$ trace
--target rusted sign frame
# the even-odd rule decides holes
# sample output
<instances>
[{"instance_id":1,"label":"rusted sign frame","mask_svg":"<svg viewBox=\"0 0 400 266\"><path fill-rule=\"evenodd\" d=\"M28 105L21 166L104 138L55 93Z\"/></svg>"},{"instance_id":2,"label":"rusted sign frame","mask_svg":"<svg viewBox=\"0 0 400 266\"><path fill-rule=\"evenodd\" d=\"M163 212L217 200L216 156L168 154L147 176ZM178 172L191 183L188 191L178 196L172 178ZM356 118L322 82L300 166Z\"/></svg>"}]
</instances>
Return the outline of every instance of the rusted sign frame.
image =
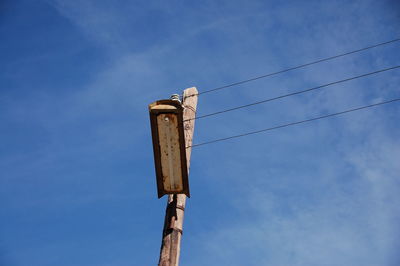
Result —
<instances>
[{"instance_id":1,"label":"rusted sign frame","mask_svg":"<svg viewBox=\"0 0 400 266\"><path fill-rule=\"evenodd\" d=\"M150 120L151 126L153 146L154 158L156 174L158 197L159 198L166 194L184 194L190 198L188 175L186 156L185 138L184 134L183 119L183 108L180 102L175 100L159 100L149 105ZM165 191L163 184L163 179L161 159L161 150L159 140L157 117L160 114L176 114L178 121L179 146L180 150L181 171L182 175L182 183L183 189L180 191L176 191L172 193ZM158 105L169 105L174 107L177 109L153 109Z\"/></svg>"}]
</instances>

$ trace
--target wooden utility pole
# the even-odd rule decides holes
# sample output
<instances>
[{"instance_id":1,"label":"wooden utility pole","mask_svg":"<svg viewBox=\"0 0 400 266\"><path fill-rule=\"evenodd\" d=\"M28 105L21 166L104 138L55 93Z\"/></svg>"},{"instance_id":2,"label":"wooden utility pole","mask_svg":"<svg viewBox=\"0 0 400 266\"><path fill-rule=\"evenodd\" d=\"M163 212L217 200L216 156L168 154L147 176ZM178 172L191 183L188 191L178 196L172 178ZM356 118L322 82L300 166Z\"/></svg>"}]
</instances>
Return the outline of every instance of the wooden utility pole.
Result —
<instances>
[{"instance_id":1,"label":"wooden utility pole","mask_svg":"<svg viewBox=\"0 0 400 266\"><path fill-rule=\"evenodd\" d=\"M180 246L183 230L183 222L186 199L186 195L182 194L178 194L176 195L168 195L168 199L167 204L163 232L159 263L159 266L179 266ZM191 148L193 136L196 111L198 96L197 88L193 87L184 90L182 104L184 108L183 115L184 124L185 146L190 148L186 148L186 154L188 174L189 174L191 152Z\"/></svg>"}]
</instances>

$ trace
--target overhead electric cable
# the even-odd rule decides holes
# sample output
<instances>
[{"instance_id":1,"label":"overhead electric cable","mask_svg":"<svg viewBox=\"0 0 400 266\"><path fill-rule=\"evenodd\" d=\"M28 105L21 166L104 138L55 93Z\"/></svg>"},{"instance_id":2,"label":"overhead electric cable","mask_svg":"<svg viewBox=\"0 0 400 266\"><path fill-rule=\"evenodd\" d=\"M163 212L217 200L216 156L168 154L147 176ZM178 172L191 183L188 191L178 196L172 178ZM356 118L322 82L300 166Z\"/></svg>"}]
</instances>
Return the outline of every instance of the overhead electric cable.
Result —
<instances>
[{"instance_id":1,"label":"overhead electric cable","mask_svg":"<svg viewBox=\"0 0 400 266\"><path fill-rule=\"evenodd\" d=\"M391 67L375 71L360 75L340 80L325 84L307 89L298 91L291 93L278 96L259 101L252 103L239 106L232 108L227 109L199 116L191 120L198 119L200 119L232 111L264 103L284 98L300 94L323 88L337 84L357 79L368 76L387 71L395 69L400 68L400 65L392 67Z\"/></svg>"},{"instance_id":2,"label":"overhead electric cable","mask_svg":"<svg viewBox=\"0 0 400 266\"><path fill-rule=\"evenodd\" d=\"M396 98L394 99L385 101L373 104L363 106L339 112L321 116L309 119L293 122L276 126L268 128L250 132L223 138L213 140L189 146L186 148L192 147L196 147L206 145L217 142L225 141L230 139L237 138L260 133L277 129L287 127L304 123L322 119L326 118L340 115L360 110L378 106L395 102L400 101L400 98Z\"/></svg>"},{"instance_id":3,"label":"overhead electric cable","mask_svg":"<svg viewBox=\"0 0 400 266\"><path fill-rule=\"evenodd\" d=\"M303 68L312 65L331 60L349 55L356 53L357 53L371 49L385 45L400 41L400 37L392 40L365 47L363 48L347 52L329 57L306 63L278 71L269 73L259 76L251 78L237 82L214 88L203 91L198 93L198 95L200 95L216 91L235 86L239 85L260 79L272 76L293 70Z\"/></svg>"}]
</instances>

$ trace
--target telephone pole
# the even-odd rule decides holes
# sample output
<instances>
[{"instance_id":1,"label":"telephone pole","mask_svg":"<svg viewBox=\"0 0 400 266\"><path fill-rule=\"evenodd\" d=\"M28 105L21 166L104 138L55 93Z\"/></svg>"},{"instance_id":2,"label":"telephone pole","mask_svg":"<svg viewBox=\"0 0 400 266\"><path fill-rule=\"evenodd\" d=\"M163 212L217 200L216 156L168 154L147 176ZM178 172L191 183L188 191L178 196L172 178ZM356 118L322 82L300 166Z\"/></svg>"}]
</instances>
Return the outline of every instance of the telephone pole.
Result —
<instances>
[{"instance_id":1,"label":"telephone pole","mask_svg":"<svg viewBox=\"0 0 400 266\"><path fill-rule=\"evenodd\" d=\"M159 261L159 266L179 266L180 246L183 230L183 222L186 199L186 194L170 194L168 197L165 217ZM191 148L193 137L194 127L198 96L197 97L198 92L196 88L192 87L184 90L182 104L184 108L183 113L183 122L185 141L186 150L187 168L189 174L191 152Z\"/></svg>"}]
</instances>

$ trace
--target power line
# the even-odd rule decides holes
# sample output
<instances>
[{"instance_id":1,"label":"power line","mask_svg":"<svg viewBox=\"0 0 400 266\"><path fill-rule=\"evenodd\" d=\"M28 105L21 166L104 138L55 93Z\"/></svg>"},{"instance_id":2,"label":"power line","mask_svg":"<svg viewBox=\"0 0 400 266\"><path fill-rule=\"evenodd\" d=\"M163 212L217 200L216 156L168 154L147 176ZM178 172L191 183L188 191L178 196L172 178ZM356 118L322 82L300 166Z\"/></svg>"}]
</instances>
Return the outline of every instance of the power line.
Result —
<instances>
[{"instance_id":1,"label":"power line","mask_svg":"<svg viewBox=\"0 0 400 266\"><path fill-rule=\"evenodd\" d=\"M400 101L400 98L396 98L394 99L385 101L369 105L363 106L356 108L350 109L343 111L331 114L321 116L309 119L293 122L268 128L260 130L232 136L218 139L188 146L187 148L192 147L196 147L206 145L217 142L225 141L230 139L237 138L260 133L277 129L287 127L304 123L322 119L326 118L340 115L360 110L378 106L395 102Z\"/></svg>"},{"instance_id":2,"label":"power line","mask_svg":"<svg viewBox=\"0 0 400 266\"><path fill-rule=\"evenodd\" d=\"M232 108L227 109L199 116L193 119L200 119L232 111L264 103L284 98L308 92L326 87L345 82L357 79L368 76L387 71L395 69L400 68L400 65L392 67L391 67L375 71L360 75L336 81L318 86L303 90L298 91L291 93L263 100L252 103L239 106Z\"/></svg>"},{"instance_id":3,"label":"power line","mask_svg":"<svg viewBox=\"0 0 400 266\"><path fill-rule=\"evenodd\" d=\"M392 40L380 43L359 49L347 52L333 56L321 59L303 64L285 69L278 71L251 78L237 82L218 87L203 91L198 93L198 95L204 94L216 91L235 86L239 85L260 79L272 76L293 70L306 67L312 65L331 60L345 56L364 51L381 46L389 44L400 41L400 37Z\"/></svg>"}]
</instances>

